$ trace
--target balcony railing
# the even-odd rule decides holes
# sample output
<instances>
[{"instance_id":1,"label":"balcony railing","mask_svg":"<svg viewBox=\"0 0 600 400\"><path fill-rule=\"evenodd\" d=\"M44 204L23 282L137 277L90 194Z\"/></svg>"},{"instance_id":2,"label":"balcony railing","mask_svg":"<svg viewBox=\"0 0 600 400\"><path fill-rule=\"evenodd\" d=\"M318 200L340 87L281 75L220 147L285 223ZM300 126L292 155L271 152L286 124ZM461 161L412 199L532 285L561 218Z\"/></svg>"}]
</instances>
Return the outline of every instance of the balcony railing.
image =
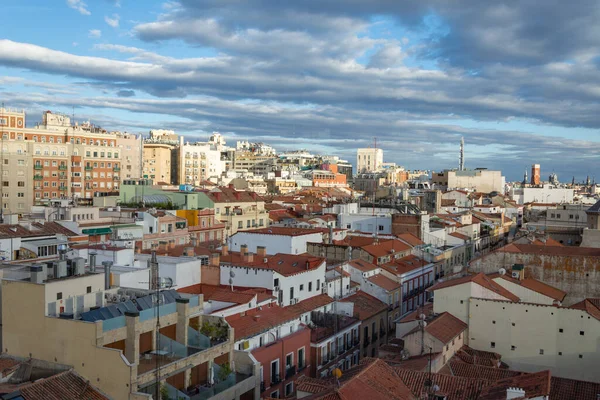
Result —
<instances>
[{"instance_id":1,"label":"balcony railing","mask_svg":"<svg viewBox=\"0 0 600 400\"><path fill-rule=\"evenodd\" d=\"M85 166L85 170L88 171L92 171L93 169L93 167L91 166Z\"/></svg>"},{"instance_id":2,"label":"balcony railing","mask_svg":"<svg viewBox=\"0 0 600 400\"><path fill-rule=\"evenodd\" d=\"M114 167L113 170L115 172L120 172L121 170L121 168L119 167Z\"/></svg>"},{"instance_id":3,"label":"balcony railing","mask_svg":"<svg viewBox=\"0 0 600 400\"><path fill-rule=\"evenodd\" d=\"M116 181L120 180L120 177L118 176L113 176L113 180Z\"/></svg>"},{"instance_id":4,"label":"balcony railing","mask_svg":"<svg viewBox=\"0 0 600 400\"><path fill-rule=\"evenodd\" d=\"M286 379L288 379L296 374L296 366L287 366L285 375Z\"/></svg>"},{"instance_id":5,"label":"balcony railing","mask_svg":"<svg viewBox=\"0 0 600 400\"><path fill-rule=\"evenodd\" d=\"M59 190L61 191L65 191L67 190L67 186L59 186Z\"/></svg>"},{"instance_id":6,"label":"balcony railing","mask_svg":"<svg viewBox=\"0 0 600 400\"><path fill-rule=\"evenodd\" d=\"M34 175L34 180L43 180L43 176L39 175Z\"/></svg>"},{"instance_id":7,"label":"balcony railing","mask_svg":"<svg viewBox=\"0 0 600 400\"><path fill-rule=\"evenodd\" d=\"M271 384L274 385L275 385L281 382L279 374L278 374L271 376Z\"/></svg>"},{"instance_id":8,"label":"balcony railing","mask_svg":"<svg viewBox=\"0 0 600 400\"><path fill-rule=\"evenodd\" d=\"M68 169L67 165L59 165L58 168L60 170L66 170Z\"/></svg>"},{"instance_id":9,"label":"balcony railing","mask_svg":"<svg viewBox=\"0 0 600 400\"><path fill-rule=\"evenodd\" d=\"M68 177L65 175L59 175L59 180L68 180Z\"/></svg>"},{"instance_id":10,"label":"balcony railing","mask_svg":"<svg viewBox=\"0 0 600 400\"><path fill-rule=\"evenodd\" d=\"M35 164L34 167L35 170L42 170L43 168L44 167L40 164Z\"/></svg>"},{"instance_id":11,"label":"balcony railing","mask_svg":"<svg viewBox=\"0 0 600 400\"><path fill-rule=\"evenodd\" d=\"M299 361L298 368L298 372L300 372L306 368L306 365L304 361L300 362Z\"/></svg>"},{"instance_id":12,"label":"balcony railing","mask_svg":"<svg viewBox=\"0 0 600 400\"><path fill-rule=\"evenodd\" d=\"M260 384L260 391L261 393L265 391L266 390L266 386L264 381L261 381Z\"/></svg>"}]
</instances>

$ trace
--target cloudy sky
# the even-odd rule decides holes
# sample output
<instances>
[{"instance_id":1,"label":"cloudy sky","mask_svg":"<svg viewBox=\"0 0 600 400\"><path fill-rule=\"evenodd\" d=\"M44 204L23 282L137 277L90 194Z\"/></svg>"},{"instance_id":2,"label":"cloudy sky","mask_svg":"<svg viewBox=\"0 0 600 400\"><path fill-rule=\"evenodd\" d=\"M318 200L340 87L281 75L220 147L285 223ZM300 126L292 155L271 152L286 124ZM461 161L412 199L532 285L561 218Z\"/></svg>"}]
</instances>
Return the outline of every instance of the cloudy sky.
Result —
<instances>
[{"instance_id":1,"label":"cloudy sky","mask_svg":"<svg viewBox=\"0 0 600 400\"><path fill-rule=\"evenodd\" d=\"M205 140L212 131L224 133L231 144L240 139L264 141L281 150L303 148L322 153L335 153L355 162L355 148L371 146L375 136L387 159L411 169L422 168L438 170L457 167L460 136L466 138L466 166L501 169L510 180L520 179L531 163L541 163L544 178L554 170L562 181L582 180L600 170L600 3L596 0L543 0L486 1L474 0L304 0L296 2L276 0L184 0L176 1L90 0L24 0L3 5L3 18L0 27L0 100L8 107L27 109L29 126L39 120L42 109L75 113L77 121L89 119L105 128L146 134L151 128L170 128L192 140Z\"/></svg>"}]
</instances>

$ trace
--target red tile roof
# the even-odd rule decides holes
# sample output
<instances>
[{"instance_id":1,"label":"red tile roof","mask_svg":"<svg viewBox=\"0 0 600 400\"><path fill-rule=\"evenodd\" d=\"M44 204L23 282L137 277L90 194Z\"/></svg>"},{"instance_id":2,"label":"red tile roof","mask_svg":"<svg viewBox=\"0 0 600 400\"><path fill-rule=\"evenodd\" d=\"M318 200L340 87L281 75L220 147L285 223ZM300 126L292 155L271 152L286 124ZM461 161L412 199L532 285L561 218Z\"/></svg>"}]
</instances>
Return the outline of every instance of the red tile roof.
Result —
<instances>
[{"instance_id":1,"label":"red tile roof","mask_svg":"<svg viewBox=\"0 0 600 400\"><path fill-rule=\"evenodd\" d=\"M348 235L342 240L334 240L332 244L346 246L350 246L354 248L361 248L365 246L370 245L374 243L376 239L371 236Z\"/></svg>"},{"instance_id":2,"label":"red tile roof","mask_svg":"<svg viewBox=\"0 0 600 400\"><path fill-rule=\"evenodd\" d=\"M264 202L263 198L253 192L243 191L239 191L232 188L226 187L220 187L207 191L203 191L209 198L213 203L232 203L249 202L253 203L257 202Z\"/></svg>"},{"instance_id":3,"label":"red tile roof","mask_svg":"<svg viewBox=\"0 0 600 400\"><path fill-rule=\"evenodd\" d=\"M362 247L364 251L375 257L381 257L399 252L410 251L411 247L405 243L399 240L391 239L386 240L380 240L379 243L375 243Z\"/></svg>"},{"instance_id":4,"label":"red tile roof","mask_svg":"<svg viewBox=\"0 0 600 400\"><path fill-rule=\"evenodd\" d=\"M489 367L487 366L477 365L454 361L450 361L448 364L450 372L454 376L466 377L467 378L483 379L491 381L496 381L511 377L526 374L519 371L514 371L509 369Z\"/></svg>"},{"instance_id":5,"label":"red tile roof","mask_svg":"<svg viewBox=\"0 0 600 400\"><path fill-rule=\"evenodd\" d=\"M428 289L428 291L433 291L466 283L472 282L496 293L510 301L517 302L521 299L500 285L484 274L480 272L480 273L450 280L443 282L441 282Z\"/></svg>"},{"instance_id":6,"label":"red tile roof","mask_svg":"<svg viewBox=\"0 0 600 400\"><path fill-rule=\"evenodd\" d=\"M496 381L483 389L478 399L481 400L505 400L507 397L506 389L513 388L518 388L525 391L526 398L532 398L546 396L550 396L551 378L550 371L547 370L535 373L524 374L506 378Z\"/></svg>"},{"instance_id":7,"label":"red tile roof","mask_svg":"<svg viewBox=\"0 0 600 400\"><path fill-rule=\"evenodd\" d=\"M205 301L211 300L239 304L247 304L256 297L256 293L243 292L234 290L233 291L229 288L219 286L203 284L198 284L187 287L181 288L176 291L191 294L203 294L203 295Z\"/></svg>"},{"instance_id":8,"label":"red tile roof","mask_svg":"<svg viewBox=\"0 0 600 400\"><path fill-rule=\"evenodd\" d=\"M501 361L501 355L497 353L493 352L489 352L480 350L475 350L465 345L455 353L453 360L474 365L492 367L496 368L500 368L504 365Z\"/></svg>"},{"instance_id":9,"label":"red tile roof","mask_svg":"<svg viewBox=\"0 0 600 400\"><path fill-rule=\"evenodd\" d=\"M425 244L423 241L416 236L410 233L404 233L396 235L397 238L404 242L413 247Z\"/></svg>"},{"instance_id":10,"label":"red tile roof","mask_svg":"<svg viewBox=\"0 0 600 400\"><path fill-rule=\"evenodd\" d=\"M221 255L220 261L221 265L232 265L236 266L272 270L284 276L292 276L307 271L314 270L325 265L325 259L308 255L295 255L279 253L272 255L266 255L266 263L262 257L254 256L252 262L244 261L240 252L229 252L226 256Z\"/></svg>"},{"instance_id":11,"label":"red tile roof","mask_svg":"<svg viewBox=\"0 0 600 400\"><path fill-rule=\"evenodd\" d=\"M289 236L294 237L307 235L314 234L321 234L324 232L320 229L313 229L303 228L287 227L271 226L271 227L248 230L239 233L248 234L276 235L285 236Z\"/></svg>"},{"instance_id":12,"label":"red tile roof","mask_svg":"<svg viewBox=\"0 0 600 400\"><path fill-rule=\"evenodd\" d=\"M600 257L600 248L592 248L569 246L543 246L528 244L518 244L512 243L495 251L500 252L518 253L529 254L550 255L559 256L577 256Z\"/></svg>"},{"instance_id":13,"label":"red tile roof","mask_svg":"<svg viewBox=\"0 0 600 400\"><path fill-rule=\"evenodd\" d=\"M552 400L570 400L574 399L581 400L597 400L600 393L600 383L575 380L571 379L555 377L551 377L550 398Z\"/></svg>"},{"instance_id":14,"label":"red tile roof","mask_svg":"<svg viewBox=\"0 0 600 400\"><path fill-rule=\"evenodd\" d=\"M572 305L568 308L582 310L587 312L591 316L600 321L600 299L596 298L587 298L580 302Z\"/></svg>"},{"instance_id":15,"label":"red tile roof","mask_svg":"<svg viewBox=\"0 0 600 400\"><path fill-rule=\"evenodd\" d=\"M20 394L24 400L105 400L109 399L82 377L71 370L55 375L51 377L39 380L33 383L19 388Z\"/></svg>"},{"instance_id":16,"label":"red tile roof","mask_svg":"<svg viewBox=\"0 0 600 400\"><path fill-rule=\"evenodd\" d=\"M354 317L359 319L362 321L366 320L374 316L387 310L387 305L378 299L362 291L359 291L353 295L338 301L341 302L350 302L354 304Z\"/></svg>"},{"instance_id":17,"label":"red tile roof","mask_svg":"<svg viewBox=\"0 0 600 400\"><path fill-rule=\"evenodd\" d=\"M348 264L354 268L355 268L363 272L369 272L379 268L378 266L371 263L370 262L358 259L354 259L349 261Z\"/></svg>"},{"instance_id":18,"label":"red tile roof","mask_svg":"<svg viewBox=\"0 0 600 400\"><path fill-rule=\"evenodd\" d=\"M507 275L501 275L497 273L495 274L487 275L494 280L503 279L512 283L518 285L546 296L562 302L566 296L567 293L559 289L532 278L526 278L522 280L515 279Z\"/></svg>"},{"instance_id":19,"label":"red tile roof","mask_svg":"<svg viewBox=\"0 0 600 400\"><path fill-rule=\"evenodd\" d=\"M442 343L445 344L449 342L467 329L468 325L452 315L448 312L444 312L428 323L425 328L426 332L437 339ZM420 326L415 328L407 334L407 335L415 331L415 329L420 330Z\"/></svg>"},{"instance_id":20,"label":"red tile roof","mask_svg":"<svg viewBox=\"0 0 600 400\"><path fill-rule=\"evenodd\" d=\"M399 283L381 274L377 274L367 279L370 282L384 289L384 290L391 291L399 289L401 286Z\"/></svg>"},{"instance_id":21,"label":"red tile roof","mask_svg":"<svg viewBox=\"0 0 600 400\"><path fill-rule=\"evenodd\" d=\"M430 264L430 263L416 256L411 254L406 256L381 265L381 267L393 274L397 275L401 275L412 271L418 269L422 268Z\"/></svg>"},{"instance_id":22,"label":"red tile roof","mask_svg":"<svg viewBox=\"0 0 600 400\"><path fill-rule=\"evenodd\" d=\"M11 225L7 224L0 224L0 238L7 237L28 237L45 236L57 234L63 234L69 237L78 236L87 236L85 235L80 235L68 229L56 222L49 222L41 223L33 222L29 228L18 224Z\"/></svg>"},{"instance_id":23,"label":"red tile roof","mask_svg":"<svg viewBox=\"0 0 600 400\"><path fill-rule=\"evenodd\" d=\"M301 377L296 381L297 390L315 394L305 399L324 400L336 399L343 400L357 399L382 400L411 400L415 399L408 387L398 380L398 376L390 366L380 359L365 358L360 361L359 365L343 372L338 384L333 378L320 379Z\"/></svg>"},{"instance_id":24,"label":"red tile roof","mask_svg":"<svg viewBox=\"0 0 600 400\"><path fill-rule=\"evenodd\" d=\"M445 395L447 400L454 400L477 399L480 392L487 383L487 381L479 379L466 378L440 374L431 374L425 372L403 369L400 367L393 367L396 373L404 384L409 387L412 393L420 398L426 393L426 388L425 383L431 376L432 384L440 389L435 393Z\"/></svg>"},{"instance_id":25,"label":"red tile roof","mask_svg":"<svg viewBox=\"0 0 600 400\"><path fill-rule=\"evenodd\" d=\"M243 316L234 316L226 317L227 322L234 328L236 341L246 338L252 337L284 323L298 318L303 314L324 306L335 301L327 295L322 294L317 296L310 298L288 307L280 307L276 305L259 309L250 310Z\"/></svg>"},{"instance_id":26,"label":"red tile roof","mask_svg":"<svg viewBox=\"0 0 600 400\"><path fill-rule=\"evenodd\" d=\"M419 319L420 314L425 314L426 316L432 314L433 310L433 303L426 303L421 307L410 313L401 318L398 322L402 323L415 321Z\"/></svg>"},{"instance_id":27,"label":"red tile roof","mask_svg":"<svg viewBox=\"0 0 600 400\"><path fill-rule=\"evenodd\" d=\"M469 236L463 234L458 232L453 232L449 234L449 235L466 241L470 239Z\"/></svg>"}]
</instances>

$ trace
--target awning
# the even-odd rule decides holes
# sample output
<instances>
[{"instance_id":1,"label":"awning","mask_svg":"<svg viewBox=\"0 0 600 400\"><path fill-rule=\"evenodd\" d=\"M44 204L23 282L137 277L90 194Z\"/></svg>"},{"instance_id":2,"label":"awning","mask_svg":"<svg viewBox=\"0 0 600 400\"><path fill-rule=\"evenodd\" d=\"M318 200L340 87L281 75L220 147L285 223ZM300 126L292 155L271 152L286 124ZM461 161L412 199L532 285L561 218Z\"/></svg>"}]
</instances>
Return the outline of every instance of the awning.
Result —
<instances>
[{"instance_id":1,"label":"awning","mask_svg":"<svg viewBox=\"0 0 600 400\"><path fill-rule=\"evenodd\" d=\"M83 228L82 233L91 236L103 235L112 233L112 229L108 227L104 227L106 228L98 228L84 229Z\"/></svg>"}]
</instances>

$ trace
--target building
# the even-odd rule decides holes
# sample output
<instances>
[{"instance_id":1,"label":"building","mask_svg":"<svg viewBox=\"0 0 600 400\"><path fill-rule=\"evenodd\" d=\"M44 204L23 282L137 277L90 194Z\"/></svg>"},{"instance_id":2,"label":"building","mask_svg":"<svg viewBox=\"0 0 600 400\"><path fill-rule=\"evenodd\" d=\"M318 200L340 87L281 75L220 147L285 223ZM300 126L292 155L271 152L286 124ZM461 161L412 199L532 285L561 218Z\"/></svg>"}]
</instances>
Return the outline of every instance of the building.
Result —
<instances>
[{"instance_id":1,"label":"building","mask_svg":"<svg viewBox=\"0 0 600 400\"><path fill-rule=\"evenodd\" d=\"M376 171L382 166L383 162L383 150L379 148L359 148L357 151L357 173L372 172Z\"/></svg>"},{"instance_id":2,"label":"building","mask_svg":"<svg viewBox=\"0 0 600 400\"><path fill-rule=\"evenodd\" d=\"M205 209L201 210L176 210L176 216L186 218L188 225L188 231L192 241L201 246L209 246L217 247L222 244L225 238L225 224L217 221L215 217L215 209Z\"/></svg>"},{"instance_id":3,"label":"building","mask_svg":"<svg viewBox=\"0 0 600 400\"><path fill-rule=\"evenodd\" d=\"M142 163L143 147L142 136L118 132L116 135L116 144L120 151L122 160L120 168L121 168L121 180L130 179L138 179L142 177Z\"/></svg>"},{"instance_id":4,"label":"building","mask_svg":"<svg viewBox=\"0 0 600 400\"><path fill-rule=\"evenodd\" d=\"M210 137L208 142L184 143L184 138L180 137L178 153L179 162L178 175L178 182L182 184L189 184L199 186L201 182L210 178L220 178L227 168L226 166L227 162L222 153L227 151L224 138L219 133L215 133Z\"/></svg>"},{"instance_id":5,"label":"building","mask_svg":"<svg viewBox=\"0 0 600 400\"><path fill-rule=\"evenodd\" d=\"M203 297L193 296L184 297L171 290L161 291L162 305L154 305L153 294L138 289L132 292L124 289L111 288L109 275L87 272L83 263L76 263L77 267L70 272L65 261L64 270L60 264L51 270L41 265L30 266L30 271L5 271L2 283L2 317L3 347L6 353L19 357L34 358L72 366L76 372L112 398L125 399L141 399L144 394L156 394L157 367L160 367L160 382L175 396L201 393L209 398L217 394L225 398L258 398L258 366L246 353L233 350L233 331L223 318L203 315ZM212 326L209 336L203 335L202 326ZM220 382L208 390L206 383ZM157 325L157 310L161 325ZM132 294L136 296L134 304L131 299Z\"/></svg>"},{"instance_id":6,"label":"building","mask_svg":"<svg viewBox=\"0 0 600 400\"><path fill-rule=\"evenodd\" d=\"M411 253L411 248L409 245L402 241L394 239L385 239L383 240L378 240L371 244L361 247L360 258L376 265L380 265L391 262L392 260L404 257Z\"/></svg>"},{"instance_id":7,"label":"building","mask_svg":"<svg viewBox=\"0 0 600 400\"><path fill-rule=\"evenodd\" d=\"M362 291L358 292L340 301L340 307L343 309L345 303L353 303L353 316L361 321L360 330L362 333L362 347L361 351L364 357L375 357L379 356L378 350L380 346L387 343L388 325L388 305L376 298Z\"/></svg>"},{"instance_id":8,"label":"building","mask_svg":"<svg viewBox=\"0 0 600 400\"><path fill-rule=\"evenodd\" d=\"M255 192L238 191L231 187L219 187L204 193L208 197L208 202L205 207L214 209L216 219L225 224L225 233L226 237L232 236L239 231L254 229L269 226L269 220L268 213L264 207L264 200Z\"/></svg>"},{"instance_id":9,"label":"building","mask_svg":"<svg viewBox=\"0 0 600 400\"><path fill-rule=\"evenodd\" d=\"M476 169L474 170L464 170L460 171L454 170L445 170L438 173L432 172L432 182L437 185L440 185L448 189L464 189L473 190L477 192L489 193L493 192L504 193L505 178L501 175L501 171L495 171L484 169Z\"/></svg>"},{"instance_id":10,"label":"building","mask_svg":"<svg viewBox=\"0 0 600 400\"><path fill-rule=\"evenodd\" d=\"M176 150L174 145L166 143L145 141L143 145L143 178L151 180L155 184L177 184L177 176L173 176L174 162L173 155Z\"/></svg>"},{"instance_id":11,"label":"building","mask_svg":"<svg viewBox=\"0 0 600 400\"><path fill-rule=\"evenodd\" d=\"M570 188L558 187L548 184L545 184L534 187L513 187L510 191L510 199L521 205L529 203L544 203L542 204L554 203L558 204L565 203L573 203L574 195L574 189Z\"/></svg>"},{"instance_id":12,"label":"building","mask_svg":"<svg viewBox=\"0 0 600 400\"><path fill-rule=\"evenodd\" d=\"M302 254L307 252L307 243L324 243L324 230L294 228L290 227L270 226L272 227L238 232L231 236L229 240L230 251L240 251L241 247L245 245L250 252L257 253L259 248L270 249L276 249L278 252L286 254Z\"/></svg>"},{"instance_id":13,"label":"building","mask_svg":"<svg viewBox=\"0 0 600 400\"><path fill-rule=\"evenodd\" d=\"M531 168L531 185L540 185L541 181L541 173L540 164L533 164Z\"/></svg>"},{"instance_id":14,"label":"building","mask_svg":"<svg viewBox=\"0 0 600 400\"><path fill-rule=\"evenodd\" d=\"M8 170L2 170L3 179L2 190L8 200L2 209L21 214L29 211L28 206L59 198L92 198L97 193L119 191L121 155L116 143L117 135L87 122L72 125L70 117L49 111L43 113L42 122L33 127L26 127L26 112L1 108L0 113L0 128L2 132L2 165L16 166L15 174L7 174ZM24 196L30 196L26 201Z\"/></svg>"},{"instance_id":15,"label":"building","mask_svg":"<svg viewBox=\"0 0 600 400\"><path fill-rule=\"evenodd\" d=\"M177 245L183 245L188 243L190 238L186 219L163 211L157 211L151 212L139 211L137 214L137 222L143 226L143 238L135 245L142 249L150 249L154 246L158 246L173 247Z\"/></svg>"}]
</instances>

